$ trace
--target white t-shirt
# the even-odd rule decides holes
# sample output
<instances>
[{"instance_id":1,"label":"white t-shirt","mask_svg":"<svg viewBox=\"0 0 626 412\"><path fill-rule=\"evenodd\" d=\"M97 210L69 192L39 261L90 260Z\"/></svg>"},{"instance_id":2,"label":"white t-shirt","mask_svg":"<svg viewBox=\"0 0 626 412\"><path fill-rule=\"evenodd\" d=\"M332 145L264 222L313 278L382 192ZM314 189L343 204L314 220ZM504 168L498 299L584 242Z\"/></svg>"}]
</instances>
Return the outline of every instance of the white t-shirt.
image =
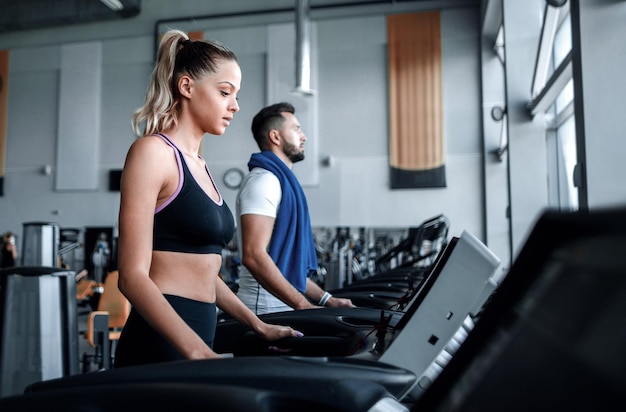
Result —
<instances>
[{"instance_id":1,"label":"white t-shirt","mask_svg":"<svg viewBox=\"0 0 626 412\"><path fill-rule=\"evenodd\" d=\"M272 173L262 168L253 168L243 181L236 199L236 211L238 230L237 229L238 244L241 250L242 241L241 230L241 214L256 214L276 218L282 195L280 183L277 177ZM277 298L261 286L244 265L240 265L239 275L239 287L237 295L252 311L259 314L291 310L293 309Z\"/></svg>"}]
</instances>

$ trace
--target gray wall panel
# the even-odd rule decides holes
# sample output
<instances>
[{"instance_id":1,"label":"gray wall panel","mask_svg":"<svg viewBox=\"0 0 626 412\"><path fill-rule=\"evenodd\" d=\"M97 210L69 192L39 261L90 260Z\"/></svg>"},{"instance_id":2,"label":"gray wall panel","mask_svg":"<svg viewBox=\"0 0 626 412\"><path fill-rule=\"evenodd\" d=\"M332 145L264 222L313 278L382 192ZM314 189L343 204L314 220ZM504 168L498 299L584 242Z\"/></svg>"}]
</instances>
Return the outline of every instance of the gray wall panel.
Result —
<instances>
[{"instance_id":1,"label":"gray wall panel","mask_svg":"<svg viewBox=\"0 0 626 412\"><path fill-rule=\"evenodd\" d=\"M97 174L100 126L102 55L100 41L79 44L65 45L61 48L61 65L59 89L58 118L57 153L55 176L55 189L60 190L96 190L98 186Z\"/></svg>"}]
</instances>

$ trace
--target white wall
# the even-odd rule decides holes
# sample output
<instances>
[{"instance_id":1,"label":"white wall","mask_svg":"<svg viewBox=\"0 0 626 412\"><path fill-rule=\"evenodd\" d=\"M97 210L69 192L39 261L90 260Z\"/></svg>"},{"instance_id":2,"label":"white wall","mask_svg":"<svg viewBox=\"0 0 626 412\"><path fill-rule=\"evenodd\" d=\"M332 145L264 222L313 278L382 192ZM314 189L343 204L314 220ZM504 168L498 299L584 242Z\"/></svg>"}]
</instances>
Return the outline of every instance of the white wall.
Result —
<instances>
[{"instance_id":1,"label":"white wall","mask_svg":"<svg viewBox=\"0 0 626 412\"><path fill-rule=\"evenodd\" d=\"M117 219L119 194L107 190L108 170L122 167L126 150L134 139L130 127L130 115L142 102L152 63L154 42L150 18L176 16L168 1L142 2L142 12L134 27L129 21L102 23L0 36L0 48L10 48L9 125L5 196L0 197L0 230L12 230L20 234L23 221L54 221L63 227L112 226ZM318 66L319 136L320 157L332 156L334 163L329 167L321 167L319 185L306 187L314 226L414 226L433 215L444 213L451 221L451 235L466 229L483 237L483 205L482 148L480 124L479 12L477 8L445 9L442 14L444 130L448 187L440 189L388 190L388 155L385 24L384 14L317 20ZM102 40L102 92L98 174L99 185L96 191L57 192L53 190L56 146L59 51L61 45L98 38ZM202 150L219 184L223 171L232 166L244 168L250 154L256 147L249 133L250 119L265 102L264 37L262 27L238 27L234 25L229 30L212 32L230 38L228 44L239 54L244 75L240 100L242 108L224 137L207 136ZM225 200L234 206L235 192L221 185ZM193 3L200 14L208 14L206 2L179 2L183 4ZM53 166L53 176L42 175L41 168L48 163ZM180 8L175 11L180 16L193 14ZM219 1L211 12L219 13ZM240 7L242 2L234 2L233 7Z\"/></svg>"}]
</instances>

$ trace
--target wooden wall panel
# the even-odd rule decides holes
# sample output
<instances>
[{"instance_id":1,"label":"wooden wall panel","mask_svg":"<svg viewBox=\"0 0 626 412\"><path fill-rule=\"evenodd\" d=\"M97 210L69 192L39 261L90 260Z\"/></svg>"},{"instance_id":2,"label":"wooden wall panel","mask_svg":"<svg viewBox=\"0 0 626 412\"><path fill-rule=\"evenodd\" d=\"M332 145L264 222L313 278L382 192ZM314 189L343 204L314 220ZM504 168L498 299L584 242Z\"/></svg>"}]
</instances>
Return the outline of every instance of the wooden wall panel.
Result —
<instances>
[{"instance_id":1,"label":"wooden wall panel","mask_svg":"<svg viewBox=\"0 0 626 412\"><path fill-rule=\"evenodd\" d=\"M188 32L188 36L190 40L194 41L196 40L200 40L204 38L204 32L202 31L195 31L191 32Z\"/></svg>"},{"instance_id":2,"label":"wooden wall panel","mask_svg":"<svg viewBox=\"0 0 626 412\"><path fill-rule=\"evenodd\" d=\"M439 11L391 15L387 17L389 85L390 152L391 188L432 187L445 186L444 147L442 124L442 61L440 15Z\"/></svg>"}]
</instances>

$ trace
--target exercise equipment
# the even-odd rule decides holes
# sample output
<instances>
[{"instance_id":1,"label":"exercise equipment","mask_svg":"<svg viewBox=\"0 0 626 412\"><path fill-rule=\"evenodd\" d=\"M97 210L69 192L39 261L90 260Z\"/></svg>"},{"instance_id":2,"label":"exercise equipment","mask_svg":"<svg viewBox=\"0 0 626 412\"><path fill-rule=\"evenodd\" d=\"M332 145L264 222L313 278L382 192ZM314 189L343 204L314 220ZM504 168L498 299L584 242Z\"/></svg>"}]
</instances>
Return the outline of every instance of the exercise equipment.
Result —
<instances>
[{"instance_id":1,"label":"exercise equipment","mask_svg":"<svg viewBox=\"0 0 626 412\"><path fill-rule=\"evenodd\" d=\"M284 404L296 410L300 410L298 399L306 410L307 405L315 405L322 410L359 411L375 411L375 405L388 407L387 411L407 411L397 400L397 396L403 394L414 384L416 376L405 369L365 360L338 358L305 358L281 356L271 357L228 358L212 360L182 361L120 368L34 383L26 389L23 403L27 405L29 396L36 395L42 396L68 392L82 395L80 406L89 405L90 400L83 395L97 388L112 387L118 391L123 387L158 387L176 384L202 387L208 390L218 387L224 389L224 393L215 392L213 400L205 399L206 407L213 410L214 404L233 400L237 393L230 393L229 388L233 386L240 388L242 393L253 391L261 393L271 393L275 396L290 400ZM261 410L256 406L244 410ZM4 409L0 398L0 408Z\"/></svg>"},{"instance_id":2,"label":"exercise equipment","mask_svg":"<svg viewBox=\"0 0 626 412\"><path fill-rule=\"evenodd\" d=\"M408 412L408 409L395 400L379 385L361 380L336 382L331 393L319 393L311 390L308 395L300 396L280 388L265 389L236 384L205 383L201 382L174 382L167 380L147 383L112 382L108 384L79 387L67 387L62 389L28 394L6 398L0 398L0 409L4 412L16 412L53 409L72 412L85 411L115 412L149 410L153 412L183 410L187 411L206 410L221 412L259 411L276 412L316 412L320 411L339 412L384 412Z\"/></svg>"},{"instance_id":3,"label":"exercise equipment","mask_svg":"<svg viewBox=\"0 0 626 412\"><path fill-rule=\"evenodd\" d=\"M476 313L493 288L490 279L500 265L499 259L481 242L469 232L464 231L461 236L450 241L441 257L421 285L404 312L369 308L324 308L282 312L260 315L264 322L287 325L305 333L303 338L288 338L268 343L244 325L235 321L226 321L218 324L214 346L217 353L232 353L236 356L267 356L285 354L296 356L339 356L367 358L409 369L420 379L426 376L426 371L462 327L468 315ZM421 391L426 384L415 390Z\"/></svg>"},{"instance_id":4,"label":"exercise equipment","mask_svg":"<svg viewBox=\"0 0 626 412\"><path fill-rule=\"evenodd\" d=\"M76 306L75 272L53 267L42 267L20 266L6 269L0 271L0 397L21 393L27 385L35 381L66 376L78 373L78 336Z\"/></svg>"},{"instance_id":5,"label":"exercise equipment","mask_svg":"<svg viewBox=\"0 0 626 412\"><path fill-rule=\"evenodd\" d=\"M51 222L25 222L23 225L23 240L21 256L21 266L26 266L35 267L39 266L44 267L58 267L58 248L60 236L60 228L58 224Z\"/></svg>"},{"instance_id":6,"label":"exercise equipment","mask_svg":"<svg viewBox=\"0 0 626 412\"><path fill-rule=\"evenodd\" d=\"M396 408L402 407L402 400L412 396L420 377L455 334L469 312L473 310L488 278L499 264L497 258L471 234L466 232L452 242L422 287L423 293L416 295L410 309L401 317L392 316L400 313L363 308L328 308L264 315L265 321L288 320L284 315L294 316L291 320L300 320L306 335L301 338L288 338L270 343L261 339L250 330L229 328L218 331L217 336L231 332L229 337L244 344L232 351L234 358L205 361L184 361L107 370L100 372L34 383L27 390L28 394L59 391L65 388L86 389L124 382L132 386L140 383L189 382L201 382L206 385L236 385L257 390L271 390L289 394L311 402L334 398L333 405L345 410L366 410L354 405L355 389L377 384L382 390L373 400L375 405L382 401ZM406 366L397 364L403 350L410 350L409 358L401 360ZM459 289L458 296L446 297L452 284ZM355 387L342 394L346 382L355 382ZM433 318L426 309L435 309L440 314ZM341 400L350 399L346 409ZM216 338L216 351L221 352L219 345ZM412 341L409 349L405 341ZM370 336L373 329L377 336Z\"/></svg>"},{"instance_id":7,"label":"exercise equipment","mask_svg":"<svg viewBox=\"0 0 626 412\"><path fill-rule=\"evenodd\" d=\"M108 273L104 279L103 290L98 302L96 310L89 312L87 319L87 329L85 335L90 347L95 348L93 353L83 353L82 360L83 368L83 372L88 372L93 361L98 367L98 369L109 369L113 362L116 345L120 337L122 329L126 322L131 310L131 305L127 298L122 294L118 287L119 272L116 270Z\"/></svg>"},{"instance_id":8,"label":"exercise equipment","mask_svg":"<svg viewBox=\"0 0 626 412\"><path fill-rule=\"evenodd\" d=\"M626 365L624 323L626 311L626 208L618 208L580 212L545 211L538 219L508 273L484 309L471 333L448 364L414 406L415 411L512 411L572 411L613 410L623 404L626 391Z\"/></svg>"}]
</instances>

